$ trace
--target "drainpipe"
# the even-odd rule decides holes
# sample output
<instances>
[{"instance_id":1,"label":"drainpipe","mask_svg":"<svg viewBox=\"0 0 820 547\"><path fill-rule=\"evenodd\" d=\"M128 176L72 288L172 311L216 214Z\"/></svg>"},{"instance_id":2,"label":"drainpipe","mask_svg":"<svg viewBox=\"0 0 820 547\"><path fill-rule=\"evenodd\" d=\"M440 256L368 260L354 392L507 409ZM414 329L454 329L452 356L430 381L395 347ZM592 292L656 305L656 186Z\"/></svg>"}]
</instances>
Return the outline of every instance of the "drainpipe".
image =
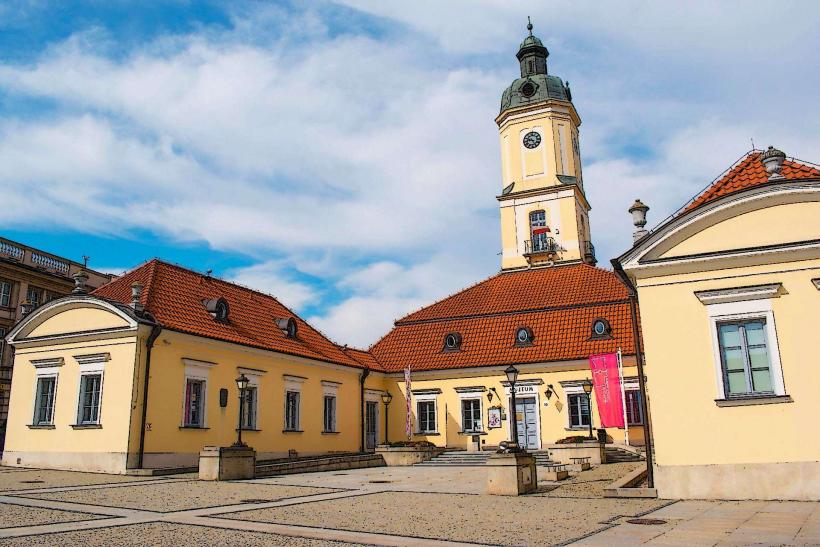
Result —
<instances>
[{"instance_id":1,"label":"drainpipe","mask_svg":"<svg viewBox=\"0 0 820 547\"><path fill-rule=\"evenodd\" d=\"M364 408L365 402L365 381L370 373L370 368L365 368L362 372L360 376L360 428L360 452L365 453L365 412Z\"/></svg>"},{"instance_id":2,"label":"drainpipe","mask_svg":"<svg viewBox=\"0 0 820 547\"><path fill-rule=\"evenodd\" d=\"M653 449L652 430L650 416L648 411L644 369L644 362L637 313L638 297L637 290L617 259L611 259L615 274L625 283L628 290L630 307L630 311L633 334L633 341L635 349L638 372L638 379L641 403L641 409L645 422L646 446L647 478L647 484L649 488L654 488Z\"/></svg>"},{"instance_id":3,"label":"drainpipe","mask_svg":"<svg viewBox=\"0 0 820 547\"><path fill-rule=\"evenodd\" d=\"M162 329L159 324L154 324L152 328L151 332L146 341L147 352L146 353L146 361L143 388L143 403L141 415L141 428L139 445L138 462L137 469L143 468L145 437L148 402L148 393L151 357L152 348Z\"/></svg>"}]
</instances>

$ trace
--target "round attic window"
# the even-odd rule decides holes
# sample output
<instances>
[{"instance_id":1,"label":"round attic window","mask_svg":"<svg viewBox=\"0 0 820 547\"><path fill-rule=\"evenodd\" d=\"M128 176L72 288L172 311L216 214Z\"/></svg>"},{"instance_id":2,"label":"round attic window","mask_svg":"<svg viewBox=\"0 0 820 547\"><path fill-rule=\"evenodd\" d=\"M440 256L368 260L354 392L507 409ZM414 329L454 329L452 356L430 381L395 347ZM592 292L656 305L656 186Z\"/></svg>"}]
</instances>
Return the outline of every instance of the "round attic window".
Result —
<instances>
[{"instance_id":1,"label":"round attic window","mask_svg":"<svg viewBox=\"0 0 820 547\"><path fill-rule=\"evenodd\" d=\"M460 334L456 333L450 333L445 336L445 349L450 350L459 350L461 343L461 338Z\"/></svg>"},{"instance_id":2,"label":"round attic window","mask_svg":"<svg viewBox=\"0 0 820 547\"><path fill-rule=\"evenodd\" d=\"M593 334L596 336L603 336L609 333L610 329L609 325L607 321L603 319L596 319L593 324Z\"/></svg>"},{"instance_id":3,"label":"round attic window","mask_svg":"<svg viewBox=\"0 0 820 547\"><path fill-rule=\"evenodd\" d=\"M520 345L526 345L532 343L532 333L530 329L526 327L520 327L516 332L516 343Z\"/></svg>"},{"instance_id":4,"label":"round attic window","mask_svg":"<svg viewBox=\"0 0 820 547\"><path fill-rule=\"evenodd\" d=\"M521 86L520 91L523 96L527 98L531 97L535 94L536 90L535 85L531 82L527 82Z\"/></svg>"}]
</instances>

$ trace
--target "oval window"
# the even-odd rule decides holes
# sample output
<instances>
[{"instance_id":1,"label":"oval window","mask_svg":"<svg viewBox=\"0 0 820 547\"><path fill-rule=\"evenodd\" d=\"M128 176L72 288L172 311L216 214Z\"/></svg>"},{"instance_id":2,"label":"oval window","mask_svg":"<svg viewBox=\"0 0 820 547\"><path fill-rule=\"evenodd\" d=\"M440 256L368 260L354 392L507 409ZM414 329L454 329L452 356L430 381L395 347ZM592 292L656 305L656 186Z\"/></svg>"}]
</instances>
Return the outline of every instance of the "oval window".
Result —
<instances>
[{"instance_id":1,"label":"oval window","mask_svg":"<svg viewBox=\"0 0 820 547\"><path fill-rule=\"evenodd\" d=\"M446 335L445 340L445 348L449 350L455 350L460 347L461 339L460 335L457 333L451 333Z\"/></svg>"},{"instance_id":2,"label":"oval window","mask_svg":"<svg viewBox=\"0 0 820 547\"><path fill-rule=\"evenodd\" d=\"M602 336L607 334L608 329L608 325L604 320L598 319L593 324L593 331L595 335Z\"/></svg>"},{"instance_id":3,"label":"oval window","mask_svg":"<svg viewBox=\"0 0 820 547\"><path fill-rule=\"evenodd\" d=\"M215 318L220 321L226 321L228 314L228 307L223 301L219 301L216 306L215 314Z\"/></svg>"},{"instance_id":4,"label":"oval window","mask_svg":"<svg viewBox=\"0 0 820 547\"><path fill-rule=\"evenodd\" d=\"M517 329L516 338L517 343L522 344L527 344L531 342L531 333L526 327Z\"/></svg>"}]
</instances>

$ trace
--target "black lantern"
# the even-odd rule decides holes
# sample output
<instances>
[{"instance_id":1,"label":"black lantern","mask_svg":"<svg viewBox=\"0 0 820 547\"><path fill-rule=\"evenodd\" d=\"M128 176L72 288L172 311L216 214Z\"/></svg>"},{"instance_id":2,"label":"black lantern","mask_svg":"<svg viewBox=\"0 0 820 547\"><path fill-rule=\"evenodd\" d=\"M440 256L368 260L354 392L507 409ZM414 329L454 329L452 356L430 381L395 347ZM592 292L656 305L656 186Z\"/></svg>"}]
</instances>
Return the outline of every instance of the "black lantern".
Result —
<instances>
[{"instance_id":1,"label":"black lantern","mask_svg":"<svg viewBox=\"0 0 820 547\"><path fill-rule=\"evenodd\" d=\"M583 390L587 397L588 407L589 433L589 438L593 440L592 423L592 415L591 394L593 390L593 383L587 379L582 384Z\"/></svg>"},{"instance_id":2,"label":"black lantern","mask_svg":"<svg viewBox=\"0 0 820 547\"><path fill-rule=\"evenodd\" d=\"M517 416L517 407L515 386L519 372L512 364L504 370L504 372L510 385L511 403L510 415L512 436L512 448L517 451L519 449L517 425L518 425Z\"/></svg>"},{"instance_id":3,"label":"black lantern","mask_svg":"<svg viewBox=\"0 0 820 547\"><path fill-rule=\"evenodd\" d=\"M382 401L385 407L385 444L389 444L388 435L388 407L392 400L393 396L388 392L384 392L381 396Z\"/></svg>"},{"instance_id":4,"label":"black lantern","mask_svg":"<svg viewBox=\"0 0 820 547\"><path fill-rule=\"evenodd\" d=\"M238 437L236 443L232 446L239 447L243 447L247 446L242 440L242 431L244 426L243 421L243 413L245 402L246 391L249 384L249 379L242 372L239 377L237 377L235 381L239 391L239 397L240 401L239 406L239 418Z\"/></svg>"}]
</instances>

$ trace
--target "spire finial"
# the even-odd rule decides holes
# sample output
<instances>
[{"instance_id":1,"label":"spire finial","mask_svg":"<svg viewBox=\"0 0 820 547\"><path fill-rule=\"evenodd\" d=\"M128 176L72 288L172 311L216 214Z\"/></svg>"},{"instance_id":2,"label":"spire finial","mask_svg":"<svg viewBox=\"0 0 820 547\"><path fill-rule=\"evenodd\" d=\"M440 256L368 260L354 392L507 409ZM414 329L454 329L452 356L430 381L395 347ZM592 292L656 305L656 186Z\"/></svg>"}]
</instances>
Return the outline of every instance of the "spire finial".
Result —
<instances>
[{"instance_id":1,"label":"spire finial","mask_svg":"<svg viewBox=\"0 0 820 547\"><path fill-rule=\"evenodd\" d=\"M533 26L531 22L530 16L528 16L528 20L527 29L529 31L529 35L531 36L533 35L532 30L533 30Z\"/></svg>"}]
</instances>

